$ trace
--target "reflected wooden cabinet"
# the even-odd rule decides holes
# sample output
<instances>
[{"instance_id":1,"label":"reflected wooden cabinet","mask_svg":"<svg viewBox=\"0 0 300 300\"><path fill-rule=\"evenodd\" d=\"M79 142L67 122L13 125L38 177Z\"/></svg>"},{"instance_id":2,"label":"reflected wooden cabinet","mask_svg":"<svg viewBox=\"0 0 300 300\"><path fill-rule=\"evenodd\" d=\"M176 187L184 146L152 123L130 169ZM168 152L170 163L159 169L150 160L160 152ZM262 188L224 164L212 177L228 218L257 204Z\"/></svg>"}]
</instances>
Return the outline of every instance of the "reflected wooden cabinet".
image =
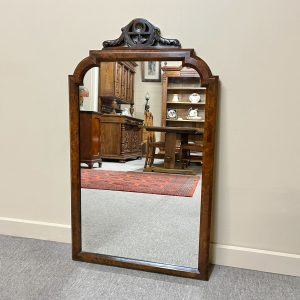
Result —
<instances>
[{"instance_id":1,"label":"reflected wooden cabinet","mask_svg":"<svg viewBox=\"0 0 300 300\"><path fill-rule=\"evenodd\" d=\"M112 111L111 104L114 99L120 104L134 104L134 83L135 67L138 65L134 62L103 62L100 64L99 83L99 101L98 106L100 111L104 113L109 113Z\"/></svg>"},{"instance_id":2,"label":"reflected wooden cabinet","mask_svg":"<svg viewBox=\"0 0 300 300\"><path fill-rule=\"evenodd\" d=\"M141 146L142 138L142 130L143 120L127 116L114 115L108 114L101 115L101 157L109 159L117 159L123 161L130 158L137 158L142 156Z\"/></svg>"},{"instance_id":3,"label":"reflected wooden cabinet","mask_svg":"<svg viewBox=\"0 0 300 300\"><path fill-rule=\"evenodd\" d=\"M100 168L102 163L101 154L101 114L96 112L88 111L80 111L80 162L87 164L91 168L93 167L94 163L98 163Z\"/></svg>"}]
</instances>

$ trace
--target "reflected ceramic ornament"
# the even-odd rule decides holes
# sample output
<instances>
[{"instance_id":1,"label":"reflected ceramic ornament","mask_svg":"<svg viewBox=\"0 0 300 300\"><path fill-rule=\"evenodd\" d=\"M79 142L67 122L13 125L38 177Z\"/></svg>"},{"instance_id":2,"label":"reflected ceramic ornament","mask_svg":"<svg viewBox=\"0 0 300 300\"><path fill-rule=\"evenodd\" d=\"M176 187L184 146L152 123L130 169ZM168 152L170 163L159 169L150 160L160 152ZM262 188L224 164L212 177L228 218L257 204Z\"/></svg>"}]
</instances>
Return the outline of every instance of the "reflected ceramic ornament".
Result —
<instances>
[{"instance_id":1,"label":"reflected ceramic ornament","mask_svg":"<svg viewBox=\"0 0 300 300\"><path fill-rule=\"evenodd\" d=\"M129 116L129 109L128 108L124 108L123 112L122 110L122 115Z\"/></svg>"},{"instance_id":2,"label":"reflected ceramic ornament","mask_svg":"<svg viewBox=\"0 0 300 300\"><path fill-rule=\"evenodd\" d=\"M172 101L173 102L179 102L179 99L178 94L174 94Z\"/></svg>"},{"instance_id":3,"label":"reflected ceramic ornament","mask_svg":"<svg viewBox=\"0 0 300 300\"><path fill-rule=\"evenodd\" d=\"M188 116L191 117L197 117L198 113L198 109L196 109L190 108L188 112Z\"/></svg>"},{"instance_id":4,"label":"reflected ceramic ornament","mask_svg":"<svg viewBox=\"0 0 300 300\"><path fill-rule=\"evenodd\" d=\"M167 116L168 119L176 119L177 117L177 113L175 109L168 109Z\"/></svg>"},{"instance_id":5,"label":"reflected ceramic ornament","mask_svg":"<svg viewBox=\"0 0 300 300\"><path fill-rule=\"evenodd\" d=\"M189 101L192 103L198 103L201 99L200 95L198 93L194 93L189 96Z\"/></svg>"},{"instance_id":6,"label":"reflected ceramic ornament","mask_svg":"<svg viewBox=\"0 0 300 300\"><path fill-rule=\"evenodd\" d=\"M188 112L188 114L187 119L190 120L201 120L202 118L202 116L198 116L198 109L196 109L190 108Z\"/></svg>"}]
</instances>

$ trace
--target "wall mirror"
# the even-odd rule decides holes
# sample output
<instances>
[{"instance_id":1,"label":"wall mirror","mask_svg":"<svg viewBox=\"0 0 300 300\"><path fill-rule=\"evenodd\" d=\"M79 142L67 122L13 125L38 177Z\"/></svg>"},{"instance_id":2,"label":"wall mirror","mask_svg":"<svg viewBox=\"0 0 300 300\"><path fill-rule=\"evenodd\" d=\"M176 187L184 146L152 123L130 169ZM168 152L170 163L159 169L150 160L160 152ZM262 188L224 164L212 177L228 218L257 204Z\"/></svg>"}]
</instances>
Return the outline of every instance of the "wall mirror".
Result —
<instances>
[{"instance_id":1,"label":"wall mirror","mask_svg":"<svg viewBox=\"0 0 300 300\"><path fill-rule=\"evenodd\" d=\"M178 40L162 38L159 29L145 19L135 19L122 29L122 35L117 39L103 42L103 50L91 50L89 56L81 61L69 79L70 105L72 215L72 256L74 260L128 268L204 280L208 280L209 264L210 224L213 184L214 152L217 104L218 96L218 76L213 76L207 64L195 54L194 49L182 49Z\"/></svg>"}]
</instances>

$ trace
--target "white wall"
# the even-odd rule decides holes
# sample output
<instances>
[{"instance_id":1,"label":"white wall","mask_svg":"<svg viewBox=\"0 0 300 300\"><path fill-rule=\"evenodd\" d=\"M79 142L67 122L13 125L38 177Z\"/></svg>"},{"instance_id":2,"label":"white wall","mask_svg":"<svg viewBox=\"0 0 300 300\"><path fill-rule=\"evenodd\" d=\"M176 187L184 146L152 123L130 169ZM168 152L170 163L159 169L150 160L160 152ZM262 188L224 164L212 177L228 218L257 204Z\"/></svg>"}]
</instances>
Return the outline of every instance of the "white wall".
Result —
<instances>
[{"instance_id":1,"label":"white wall","mask_svg":"<svg viewBox=\"0 0 300 300\"><path fill-rule=\"evenodd\" d=\"M97 67L93 67L95 68L92 68L85 74L83 82L85 88L87 88L89 92L89 96L88 97L84 97L83 108L82 110L89 111L98 111L98 99L99 79L99 68Z\"/></svg>"},{"instance_id":2,"label":"white wall","mask_svg":"<svg viewBox=\"0 0 300 300\"><path fill-rule=\"evenodd\" d=\"M155 126L161 126L161 119L162 97L162 82L142 82L141 69L141 64L139 61L136 69L134 86L135 108L135 116L139 118L144 119L145 97L148 91L150 97L149 101L150 109L153 115L154 119L153 121Z\"/></svg>"},{"instance_id":3,"label":"white wall","mask_svg":"<svg viewBox=\"0 0 300 300\"><path fill-rule=\"evenodd\" d=\"M186 1L184 6L173 1L131 1L130 5L125 1L36 1L32 0L22 1L11 0L2 4L3 13L0 19L1 52L0 59L1 96L0 109L1 169L0 212L1 220L0 229L2 233L60 240L68 239L70 219L70 180L68 108L68 86L67 75L72 73L78 62L88 54L89 49L100 49L102 41L118 37L122 27L135 17L145 17L162 29L163 36L178 38L184 47L194 47L198 55L208 62L214 74L220 75L221 84L218 149L217 158L216 189L213 226L213 261L218 263L299 275L300 233L300 138L300 96L299 83L300 61L300 2L296 0L262 0L244 1L222 0L204 1L200 0Z\"/></svg>"},{"instance_id":4,"label":"white wall","mask_svg":"<svg viewBox=\"0 0 300 300\"><path fill-rule=\"evenodd\" d=\"M150 111L153 115L153 120L154 126L161 126L162 101L162 82L142 82L141 63L137 62L138 66L136 68L134 87L135 105L135 111L134 116L138 118L144 119L145 97L148 91L150 98L148 103L150 106ZM162 62L162 66L166 65L169 66L180 66L181 62L168 61L170 62Z\"/></svg>"}]
</instances>

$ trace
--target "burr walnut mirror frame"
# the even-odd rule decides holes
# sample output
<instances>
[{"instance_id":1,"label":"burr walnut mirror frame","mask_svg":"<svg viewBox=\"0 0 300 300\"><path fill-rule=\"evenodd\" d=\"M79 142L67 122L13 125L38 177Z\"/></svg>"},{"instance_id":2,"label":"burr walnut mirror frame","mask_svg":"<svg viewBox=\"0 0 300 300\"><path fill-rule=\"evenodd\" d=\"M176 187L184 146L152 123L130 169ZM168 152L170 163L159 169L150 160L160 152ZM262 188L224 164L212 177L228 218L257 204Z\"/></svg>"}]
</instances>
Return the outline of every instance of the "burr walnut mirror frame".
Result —
<instances>
[{"instance_id":1,"label":"burr walnut mirror frame","mask_svg":"<svg viewBox=\"0 0 300 300\"><path fill-rule=\"evenodd\" d=\"M205 61L198 57L193 49L182 49L179 41L175 39L168 39L161 37L160 30L145 19L135 19L122 29L122 35L115 40L104 41L102 50L91 50L88 57L84 58L76 67L73 75L69 75L69 100L70 122L71 166L71 200L72 222L72 256L73 260L158 273L203 280L208 280L209 274L209 256L210 242L211 212L213 192L215 139L218 98L218 76L214 76ZM199 73L202 86L206 88L205 118L203 141L203 156L201 200L198 263L198 268L188 267L109 255L97 253L86 252L82 250L81 206L80 140L79 95L79 86L83 85L83 79L87 71L103 62L114 61L166 61L182 61L182 66L192 68Z\"/></svg>"}]
</instances>

